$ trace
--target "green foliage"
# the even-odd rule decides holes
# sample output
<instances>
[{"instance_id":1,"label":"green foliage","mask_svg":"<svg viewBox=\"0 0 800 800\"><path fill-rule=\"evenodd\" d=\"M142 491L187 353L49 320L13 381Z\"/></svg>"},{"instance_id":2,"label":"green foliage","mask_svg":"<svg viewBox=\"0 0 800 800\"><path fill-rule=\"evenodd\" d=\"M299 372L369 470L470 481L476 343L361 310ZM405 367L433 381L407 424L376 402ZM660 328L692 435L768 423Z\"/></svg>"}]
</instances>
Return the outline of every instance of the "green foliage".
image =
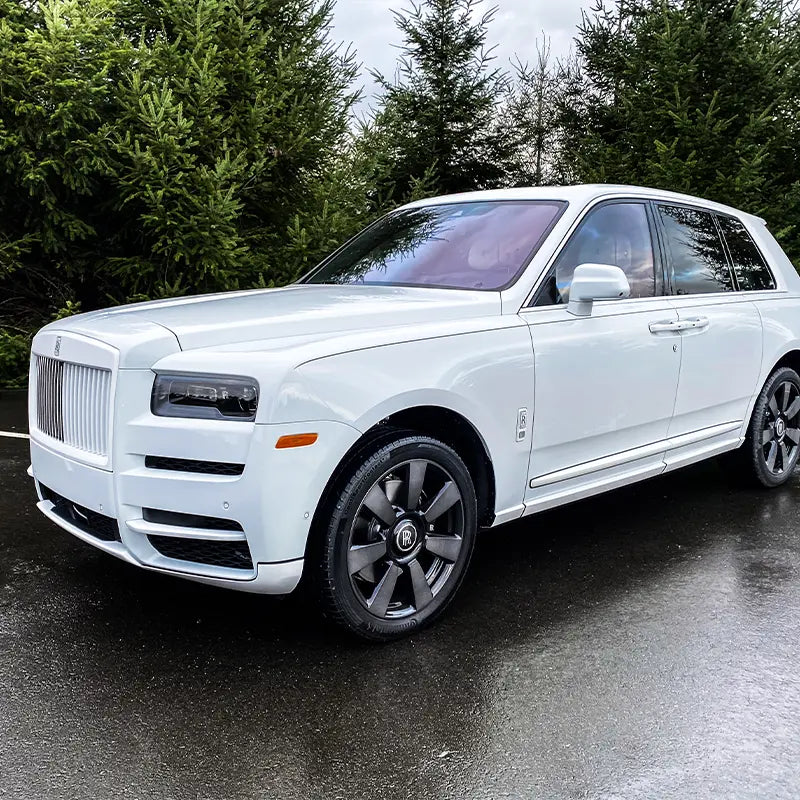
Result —
<instances>
[{"instance_id":1,"label":"green foliage","mask_svg":"<svg viewBox=\"0 0 800 800\"><path fill-rule=\"evenodd\" d=\"M329 39L333 0L0 0L0 385L22 385L31 332L52 319L114 303L228 289L281 285L298 277L381 213L407 200L439 193L512 185L599 181L651 185L716 199L764 215L791 255L800 259L800 112L800 21L796 4L780 0L596 0L579 27L575 57L552 64L547 43L519 56L512 75L494 65L488 39L494 8L484 12L481 0L421 0L394 14L403 43L395 79L377 76L382 93L365 121L353 120L355 57Z\"/></svg>"},{"instance_id":2,"label":"green foliage","mask_svg":"<svg viewBox=\"0 0 800 800\"><path fill-rule=\"evenodd\" d=\"M0 325L33 328L73 301L88 309L126 300L255 285L262 275L275 284L290 280L326 247L344 224L320 187L331 183L329 168L349 140L350 109L355 98L350 88L356 73L352 55L340 52L327 38L333 0L44 0L34 3L0 0ZM287 249L287 231L308 224L309 233Z\"/></svg>"},{"instance_id":3,"label":"green foliage","mask_svg":"<svg viewBox=\"0 0 800 800\"><path fill-rule=\"evenodd\" d=\"M11 388L23 388L26 382L31 340L30 336L13 332L0 328L0 387Z\"/></svg>"},{"instance_id":4,"label":"green foliage","mask_svg":"<svg viewBox=\"0 0 800 800\"><path fill-rule=\"evenodd\" d=\"M782 233L791 255L800 256L800 239L789 222L797 218L796 198L799 162L795 145L798 122L796 107L800 45L797 14L782 0L620 0L614 3L598 0L592 14L585 16L577 38L579 66L562 76L566 91L560 101L561 177L567 180L648 185L703 196L765 215Z\"/></svg>"},{"instance_id":5,"label":"green foliage","mask_svg":"<svg viewBox=\"0 0 800 800\"><path fill-rule=\"evenodd\" d=\"M563 77L567 67L563 64L555 64L551 61L549 40L536 44L536 57L533 65L520 62L515 65L515 80L500 114L500 125L510 140L509 182L519 186L538 186L552 182L555 174L561 132L558 125L558 107L562 89Z\"/></svg>"},{"instance_id":6,"label":"green foliage","mask_svg":"<svg viewBox=\"0 0 800 800\"><path fill-rule=\"evenodd\" d=\"M498 111L506 95L508 80L506 73L492 66L492 56L485 48L489 24L496 9L477 15L479 0L430 0L419 4L412 3L408 12L394 12L404 42L395 82L375 74L384 91L370 130L373 143L377 145L373 179L380 195L395 203L404 201L420 190L445 193L490 187L503 183L511 155L504 130L496 125Z\"/></svg>"}]
</instances>

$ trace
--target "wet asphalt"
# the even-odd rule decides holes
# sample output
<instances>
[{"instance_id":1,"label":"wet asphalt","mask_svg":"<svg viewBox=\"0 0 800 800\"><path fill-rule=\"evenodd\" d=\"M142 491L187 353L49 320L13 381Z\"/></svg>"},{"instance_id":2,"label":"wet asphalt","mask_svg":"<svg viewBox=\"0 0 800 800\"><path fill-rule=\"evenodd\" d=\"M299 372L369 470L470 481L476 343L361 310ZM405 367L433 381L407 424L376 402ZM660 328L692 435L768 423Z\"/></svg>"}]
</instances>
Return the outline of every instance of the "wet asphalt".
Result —
<instances>
[{"instance_id":1,"label":"wet asphalt","mask_svg":"<svg viewBox=\"0 0 800 800\"><path fill-rule=\"evenodd\" d=\"M359 645L323 627L298 600L252 597L144 572L87 547L39 516L28 477L27 441L0 439L0 798L26 798L712 798L800 798L800 473L785 488L770 492L740 489L720 465L713 462L483 533L467 581L444 620L409 640L387 646ZM23 399L7 392L0 400L0 430L25 430Z\"/></svg>"}]
</instances>

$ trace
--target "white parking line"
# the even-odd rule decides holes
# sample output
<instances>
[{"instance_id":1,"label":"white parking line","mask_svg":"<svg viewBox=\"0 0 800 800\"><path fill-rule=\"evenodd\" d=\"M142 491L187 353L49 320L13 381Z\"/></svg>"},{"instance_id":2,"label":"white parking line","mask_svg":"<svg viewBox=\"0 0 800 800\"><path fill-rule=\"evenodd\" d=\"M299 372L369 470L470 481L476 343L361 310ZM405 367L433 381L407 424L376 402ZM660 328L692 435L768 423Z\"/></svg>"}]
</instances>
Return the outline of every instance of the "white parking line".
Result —
<instances>
[{"instance_id":1,"label":"white parking line","mask_svg":"<svg viewBox=\"0 0 800 800\"><path fill-rule=\"evenodd\" d=\"M25 439L30 439L29 435L24 433L10 432L0 431L0 437L14 438Z\"/></svg>"}]
</instances>

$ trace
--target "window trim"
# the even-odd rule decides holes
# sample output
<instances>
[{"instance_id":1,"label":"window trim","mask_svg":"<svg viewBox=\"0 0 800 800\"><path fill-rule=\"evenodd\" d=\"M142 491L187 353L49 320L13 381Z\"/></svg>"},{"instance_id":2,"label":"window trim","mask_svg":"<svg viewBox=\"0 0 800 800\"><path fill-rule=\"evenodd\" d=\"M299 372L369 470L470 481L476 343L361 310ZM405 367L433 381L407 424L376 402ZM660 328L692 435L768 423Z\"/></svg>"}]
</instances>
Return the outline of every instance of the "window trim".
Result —
<instances>
[{"instance_id":1,"label":"window trim","mask_svg":"<svg viewBox=\"0 0 800 800\"><path fill-rule=\"evenodd\" d=\"M732 214L728 214L720 212L714 212L717 220L717 224L729 261L731 271L737 286L736 291L744 293L765 292L778 291L778 282L762 250L746 225L743 220ZM740 224L759 256L773 284L773 288L757 289L742 289L739 283L739 279L736 273L736 268L728 242L726 235L719 221L720 218L732 220Z\"/></svg>"},{"instance_id":2,"label":"window trim","mask_svg":"<svg viewBox=\"0 0 800 800\"><path fill-rule=\"evenodd\" d=\"M422 203L411 206L401 206L383 214L349 238L320 262L289 285L344 286L351 285L379 287L401 287L427 289L444 289L454 291L465 291L485 293L498 293L510 289L524 276L534 259L570 206L570 200L551 198L508 198L479 200L467 199L436 203ZM425 208L472 204L476 203L509 204L551 204L558 207L557 213L530 250L516 273L509 282L501 286L490 288L456 287L447 285L400 282L376 282L357 284L319 283L314 284L309 282L310 277L321 270L356 239L385 219L400 212Z\"/></svg>"},{"instance_id":3,"label":"window trim","mask_svg":"<svg viewBox=\"0 0 800 800\"><path fill-rule=\"evenodd\" d=\"M645 197L617 196L613 197L602 197L586 206L559 244L523 303L520 312L559 309L565 309L567 304L559 303L536 306L536 302L544 288L557 260L580 230L589 215L603 206L619 204L644 206L650 235L653 254L656 289L654 296L634 298L626 298L621 302L640 301L653 301L654 299L667 296L666 269L661 245L656 236L656 219L651 207L652 199Z\"/></svg>"},{"instance_id":4,"label":"window trim","mask_svg":"<svg viewBox=\"0 0 800 800\"><path fill-rule=\"evenodd\" d=\"M683 202L673 202L667 199L650 200L653 205L654 215L662 236L665 255L665 265L669 282L670 296L680 298L703 297L727 297L734 296L739 293L738 283L724 236L717 219L718 212L705 206ZM732 291L725 291L703 292L683 294L679 294L676 289L674 265L667 238L666 228L658 210L658 206L682 208L711 215L720 240L731 280Z\"/></svg>"},{"instance_id":5,"label":"window trim","mask_svg":"<svg viewBox=\"0 0 800 800\"><path fill-rule=\"evenodd\" d=\"M739 293L741 289L729 247L722 228L718 214L714 213L713 215L716 228L721 241L726 258L728 262L728 267L734 288L734 293Z\"/></svg>"}]
</instances>

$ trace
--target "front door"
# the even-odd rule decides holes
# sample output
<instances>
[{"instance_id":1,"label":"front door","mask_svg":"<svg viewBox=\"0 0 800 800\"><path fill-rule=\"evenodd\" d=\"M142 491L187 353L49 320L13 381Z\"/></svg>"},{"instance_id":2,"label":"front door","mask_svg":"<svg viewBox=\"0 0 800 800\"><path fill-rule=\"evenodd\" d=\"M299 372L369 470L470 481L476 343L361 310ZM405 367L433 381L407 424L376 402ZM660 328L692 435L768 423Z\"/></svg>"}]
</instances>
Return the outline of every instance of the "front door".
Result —
<instances>
[{"instance_id":1,"label":"front door","mask_svg":"<svg viewBox=\"0 0 800 800\"><path fill-rule=\"evenodd\" d=\"M589 211L559 255L531 307L521 312L530 327L535 360L535 398L532 445L526 503L531 511L574 492L584 486L638 475L657 474L663 470L664 444L673 412L681 359L681 334L673 328L679 316L664 293L661 267L652 242L652 213L647 202L615 201L601 204ZM596 302L590 317L579 318L567 313L566 306L573 270L582 263L616 264L626 272L631 288L630 299Z\"/></svg>"}]
</instances>

